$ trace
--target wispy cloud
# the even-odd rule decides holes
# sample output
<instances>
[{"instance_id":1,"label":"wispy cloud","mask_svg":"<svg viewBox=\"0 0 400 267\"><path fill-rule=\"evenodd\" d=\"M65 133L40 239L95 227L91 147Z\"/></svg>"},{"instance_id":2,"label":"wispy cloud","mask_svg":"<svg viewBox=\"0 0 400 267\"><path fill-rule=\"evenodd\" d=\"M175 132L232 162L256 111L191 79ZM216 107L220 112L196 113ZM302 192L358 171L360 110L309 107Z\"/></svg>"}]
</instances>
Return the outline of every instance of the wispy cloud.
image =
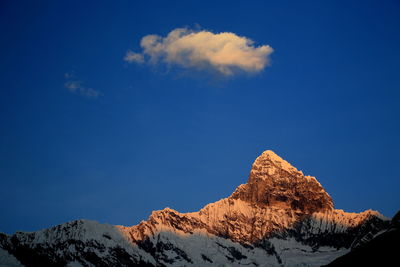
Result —
<instances>
[{"instance_id":1,"label":"wispy cloud","mask_svg":"<svg viewBox=\"0 0 400 267\"><path fill-rule=\"evenodd\" d=\"M64 84L65 88L66 88L72 93L78 94L89 98L96 98L104 94L100 93L102 92L96 90L92 88L87 87L83 85L83 81L78 80L74 72L70 72L63 74L67 81Z\"/></svg>"},{"instance_id":2,"label":"wispy cloud","mask_svg":"<svg viewBox=\"0 0 400 267\"><path fill-rule=\"evenodd\" d=\"M131 51L128 51L124 58L124 60L130 63L136 62L137 63L144 63L144 57L143 55L139 53L135 53Z\"/></svg>"},{"instance_id":3,"label":"wispy cloud","mask_svg":"<svg viewBox=\"0 0 400 267\"><path fill-rule=\"evenodd\" d=\"M137 63L141 64L146 62L152 64L164 63L170 65L177 65L186 68L190 68L200 70L212 70L225 76L231 76L240 72L251 73L257 73L263 70L269 63L269 56L274 50L268 45L255 46L253 41L247 37L239 36L231 32L213 33L209 31L195 31L184 28L173 29L166 37L155 35L148 35L143 37L140 44L143 50L140 54L129 50L125 56L124 60L131 63Z\"/></svg>"}]
</instances>

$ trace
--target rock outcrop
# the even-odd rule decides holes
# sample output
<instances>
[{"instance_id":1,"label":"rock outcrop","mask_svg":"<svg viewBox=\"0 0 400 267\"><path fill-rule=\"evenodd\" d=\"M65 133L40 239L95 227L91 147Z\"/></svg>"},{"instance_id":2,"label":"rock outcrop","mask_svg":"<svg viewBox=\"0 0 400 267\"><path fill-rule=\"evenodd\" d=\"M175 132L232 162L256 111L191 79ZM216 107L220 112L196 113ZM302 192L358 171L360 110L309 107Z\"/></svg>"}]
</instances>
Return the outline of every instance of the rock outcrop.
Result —
<instances>
[{"instance_id":1,"label":"rock outcrop","mask_svg":"<svg viewBox=\"0 0 400 267\"><path fill-rule=\"evenodd\" d=\"M333 207L333 203L331 198L318 181L313 176L306 176L300 171L281 158L272 151L268 150L258 157L253 164L247 183L238 187L230 198L239 199L261 206L269 206L280 207L284 209L288 209L305 214L310 214L314 212L332 211Z\"/></svg>"}]
</instances>

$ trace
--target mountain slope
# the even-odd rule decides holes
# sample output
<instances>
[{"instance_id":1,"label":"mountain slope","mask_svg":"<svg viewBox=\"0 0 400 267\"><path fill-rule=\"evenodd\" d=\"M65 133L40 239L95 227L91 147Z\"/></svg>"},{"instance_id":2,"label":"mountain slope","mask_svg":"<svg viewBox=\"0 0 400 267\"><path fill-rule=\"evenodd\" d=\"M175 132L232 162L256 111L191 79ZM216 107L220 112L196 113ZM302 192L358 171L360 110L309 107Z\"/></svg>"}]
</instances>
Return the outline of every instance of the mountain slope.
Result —
<instances>
[{"instance_id":1,"label":"mountain slope","mask_svg":"<svg viewBox=\"0 0 400 267\"><path fill-rule=\"evenodd\" d=\"M225 265L232 266L293 266L297 265L318 266L325 264L346 253L355 239L368 233L376 233L389 225L387 219L375 211L367 211L360 213L349 213L335 209L331 197L314 177L307 176L271 151L266 151L254 161L247 183L239 186L231 196L207 205L198 212L180 213L169 208L153 212L147 221L143 221L138 225L130 227L105 225L90 221L81 220L68 223L33 233L18 232L12 236L0 235L0 248L17 259L26 266L146 266L206 266Z\"/></svg>"},{"instance_id":2,"label":"mountain slope","mask_svg":"<svg viewBox=\"0 0 400 267\"><path fill-rule=\"evenodd\" d=\"M351 251L347 254L336 259L326 266L332 267L339 266L395 266L399 265L398 255L400 244L400 210L393 218L389 228L382 231L376 234L369 233L353 243Z\"/></svg>"}]
</instances>

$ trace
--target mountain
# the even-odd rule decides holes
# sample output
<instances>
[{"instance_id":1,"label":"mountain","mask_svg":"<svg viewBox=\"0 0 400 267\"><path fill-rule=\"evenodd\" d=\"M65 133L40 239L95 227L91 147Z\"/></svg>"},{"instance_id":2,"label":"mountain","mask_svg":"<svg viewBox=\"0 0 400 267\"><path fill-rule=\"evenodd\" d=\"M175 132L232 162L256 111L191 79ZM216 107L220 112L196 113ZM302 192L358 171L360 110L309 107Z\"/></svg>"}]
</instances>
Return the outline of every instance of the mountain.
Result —
<instances>
[{"instance_id":1,"label":"mountain","mask_svg":"<svg viewBox=\"0 0 400 267\"><path fill-rule=\"evenodd\" d=\"M373 235L389 227L390 221L378 212L369 210L361 213L350 213L334 208L332 199L315 177L307 176L271 151L265 151L253 163L247 183L239 186L229 197L207 205L198 212L181 213L169 208L153 212L147 220L130 227L108 225L86 220L78 220L35 232L17 232L12 235L0 234L0 265L7 266L203 266L318 266L327 264L350 251L353 242L368 234Z\"/></svg>"},{"instance_id":2,"label":"mountain","mask_svg":"<svg viewBox=\"0 0 400 267\"><path fill-rule=\"evenodd\" d=\"M399 266L399 260L398 256L400 245L400 210L393 218L389 228L381 231L376 234L369 233L353 243L352 247L350 252L336 259L326 266L328 267L345 266Z\"/></svg>"}]
</instances>

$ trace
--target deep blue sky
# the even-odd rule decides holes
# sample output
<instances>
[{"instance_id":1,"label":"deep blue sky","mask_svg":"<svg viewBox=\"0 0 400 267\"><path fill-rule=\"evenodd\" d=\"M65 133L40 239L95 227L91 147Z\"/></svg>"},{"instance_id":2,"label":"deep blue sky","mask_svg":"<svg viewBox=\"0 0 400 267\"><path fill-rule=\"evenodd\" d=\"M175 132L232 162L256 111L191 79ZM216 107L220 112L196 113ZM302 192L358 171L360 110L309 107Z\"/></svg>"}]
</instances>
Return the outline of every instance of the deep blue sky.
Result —
<instances>
[{"instance_id":1,"label":"deep blue sky","mask_svg":"<svg viewBox=\"0 0 400 267\"><path fill-rule=\"evenodd\" d=\"M399 1L250 1L26 1L9 1L0 2L0 134L0 231L11 233L17 230L36 230L74 219L85 218L113 224L133 225L148 217L152 211L168 206L182 212L198 210L206 204L230 195L239 184L246 182L252 162L263 150L271 149L307 174L315 176L333 197L336 208L357 212L371 208L391 217L400 206L399 150L400 122L400 5ZM258 75L241 75L222 81L202 75L183 75L177 70L129 64L122 59L129 49L138 50L141 37L150 34L164 35L176 28L197 26L215 32L231 32L253 39L257 45L267 44L274 48L271 65ZM66 73L73 74L84 86L101 93L97 98L70 92L64 85Z\"/></svg>"}]
</instances>

